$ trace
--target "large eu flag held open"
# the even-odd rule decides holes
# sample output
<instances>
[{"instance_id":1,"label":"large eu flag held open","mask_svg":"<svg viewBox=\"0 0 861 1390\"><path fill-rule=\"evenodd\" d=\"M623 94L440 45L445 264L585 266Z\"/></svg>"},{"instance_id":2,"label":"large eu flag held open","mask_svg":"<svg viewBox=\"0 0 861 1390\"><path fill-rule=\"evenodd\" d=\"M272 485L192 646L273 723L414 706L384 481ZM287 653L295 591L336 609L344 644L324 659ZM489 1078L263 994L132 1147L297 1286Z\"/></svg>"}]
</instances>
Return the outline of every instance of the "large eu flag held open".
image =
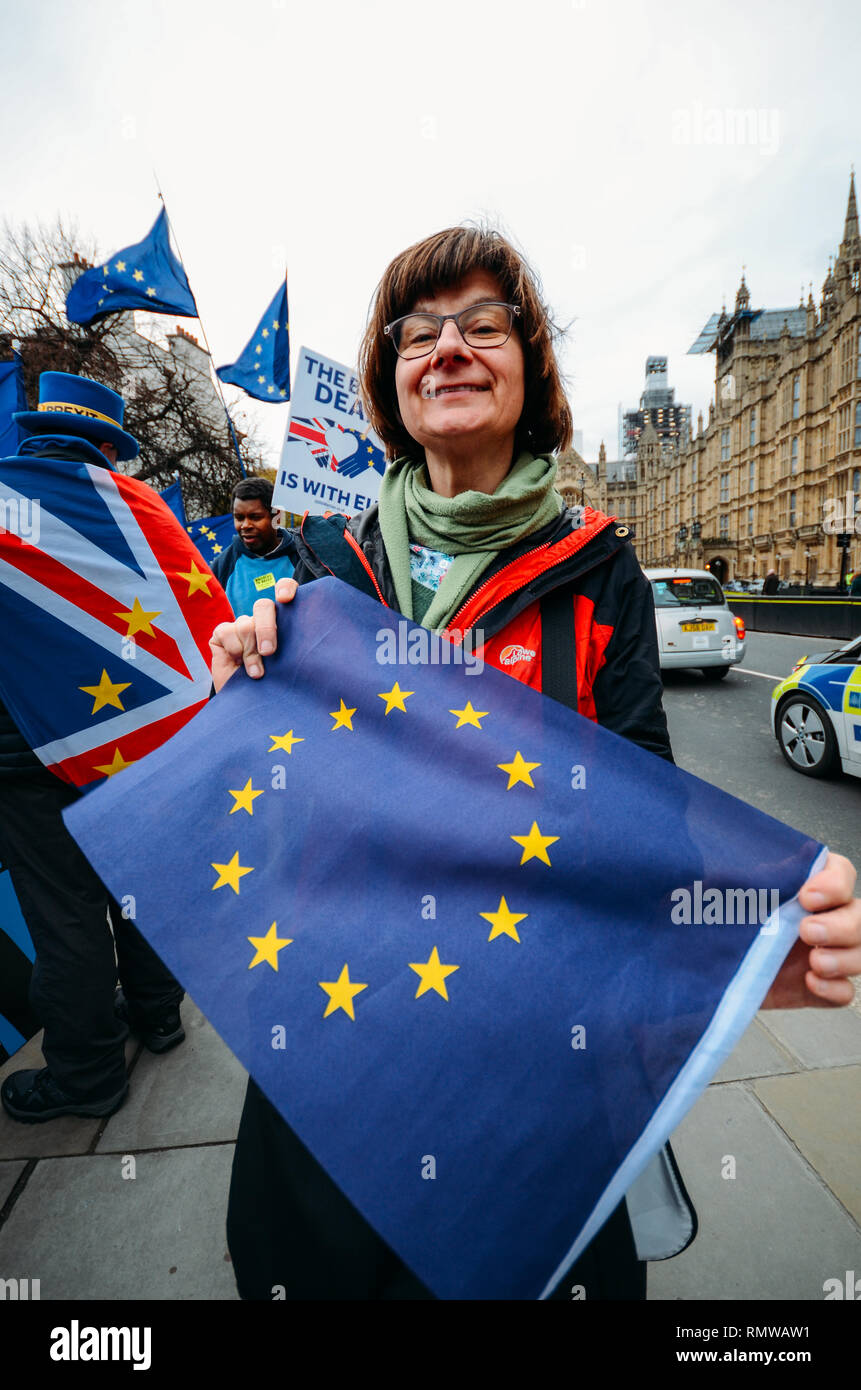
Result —
<instances>
[{"instance_id":1,"label":"large eu flag held open","mask_svg":"<svg viewBox=\"0 0 861 1390\"><path fill-rule=\"evenodd\" d=\"M600 1226L739 1039L794 940L801 913L794 896L821 857L821 846L498 672L452 664L464 654L334 579L303 587L279 620L279 650L259 683L239 673L193 722L165 746L66 813L69 827L113 893L136 899L136 922L279 1110L355 1205L425 1283L441 1298L537 1298L547 1293Z\"/></svg>"}]
</instances>

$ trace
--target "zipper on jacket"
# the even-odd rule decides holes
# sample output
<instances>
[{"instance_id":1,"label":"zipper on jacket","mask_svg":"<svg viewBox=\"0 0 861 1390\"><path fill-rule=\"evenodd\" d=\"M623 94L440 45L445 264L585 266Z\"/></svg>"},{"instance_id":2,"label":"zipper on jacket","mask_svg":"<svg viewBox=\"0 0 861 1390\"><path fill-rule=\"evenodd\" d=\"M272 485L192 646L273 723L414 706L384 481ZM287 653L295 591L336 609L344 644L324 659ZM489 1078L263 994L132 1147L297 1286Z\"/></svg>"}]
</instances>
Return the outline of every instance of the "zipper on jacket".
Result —
<instances>
[{"instance_id":1,"label":"zipper on jacket","mask_svg":"<svg viewBox=\"0 0 861 1390\"><path fill-rule=\"evenodd\" d=\"M384 606L388 607L376 578L370 565L363 551L350 532L345 527L343 535L358 557L373 584L380 601Z\"/></svg>"},{"instance_id":2,"label":"zipper on jacket","mask_svg":"<svg viewBox=\"0 0 861 1390\"><path fill-rule=\"evenodd\" d=\"M481 585L464 603L448 624L446 631L457 627L460 616L466 608L476 600L483 590L495 583L510 569L520 564L525 560L549 548L552 543L548 541L510 562ZM566 560L575 554L589 541L601 534L615 519L611 517L599 528L583 538L578 545L574 546L565 558ZM487 615L479 612L472 624L473 629L477 620ZM538 571L534 578L553 566L549 565Z\"/></svg>"}]
</instances>

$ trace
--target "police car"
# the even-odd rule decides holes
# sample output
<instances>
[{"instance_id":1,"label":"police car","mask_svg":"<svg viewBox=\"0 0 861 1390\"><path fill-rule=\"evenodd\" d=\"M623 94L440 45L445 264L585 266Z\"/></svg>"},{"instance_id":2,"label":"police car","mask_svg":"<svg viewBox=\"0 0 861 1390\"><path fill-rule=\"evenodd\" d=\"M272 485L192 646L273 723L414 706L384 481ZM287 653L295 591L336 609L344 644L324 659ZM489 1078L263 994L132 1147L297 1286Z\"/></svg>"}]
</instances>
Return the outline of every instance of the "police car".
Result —
<instances>
[{"instance_id":1,"label":"police car","mask_svg":"<svg viewBox=\"0 0 861 1390\"><path fill-rule=\"evenodd\" d=\"M801 658L788 677L772 691L772 727L783 755L790 767L806 776L823 778L839 767L848 774L861 778L861 636L833 652Z\"/></svg>"}]
</instances>

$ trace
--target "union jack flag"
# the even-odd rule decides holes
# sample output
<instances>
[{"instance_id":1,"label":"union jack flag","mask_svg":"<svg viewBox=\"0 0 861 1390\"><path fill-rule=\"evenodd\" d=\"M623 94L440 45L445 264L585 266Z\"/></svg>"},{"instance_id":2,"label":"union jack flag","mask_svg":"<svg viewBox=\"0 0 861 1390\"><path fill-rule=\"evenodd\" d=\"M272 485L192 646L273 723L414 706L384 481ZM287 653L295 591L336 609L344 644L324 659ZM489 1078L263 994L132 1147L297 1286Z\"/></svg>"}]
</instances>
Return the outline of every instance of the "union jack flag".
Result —
<instances>
[{"instance_id":1,"label":"union jack flag","mask_svg":"<svg viewBox=\"0 0 861 1390\"><path fill-rule=\"evenodd\" d=\"M373 467L381 476L385 470L385 456L376 439L367 429L352 429L325 417L304 418L292 417L289 423L288 438L303 442L321 468L329 469L345 477L357 478Z\"/></svg>"},{"instance_id":2,"label":"union jack flag","mask_svg":"<svg viewBox=\"0 0 861 1390\"><path fill-rule=\"evenodd\" d=\"M226 596L191 540L155 492L144 483L90 463L21 456L0 461L0 625L6 634L0 693L18 727L45 766L63 780L81 788L115 774L165 742L206 703L211 687L209 638L216 623L233 618Z\"/></svg>"}]
</instances>

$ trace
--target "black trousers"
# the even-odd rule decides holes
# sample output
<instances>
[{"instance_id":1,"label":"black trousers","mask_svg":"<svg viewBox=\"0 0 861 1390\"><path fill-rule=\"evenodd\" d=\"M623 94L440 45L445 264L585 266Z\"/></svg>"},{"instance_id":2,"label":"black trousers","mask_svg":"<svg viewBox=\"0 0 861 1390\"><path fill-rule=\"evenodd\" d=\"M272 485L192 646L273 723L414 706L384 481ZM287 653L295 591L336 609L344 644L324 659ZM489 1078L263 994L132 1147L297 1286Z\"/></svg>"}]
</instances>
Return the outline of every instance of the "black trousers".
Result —
<instances>
[{"instance_id":1,"label":"black trousers","mask_svg":"<svg viewBox=\"0 0 861 1390\"><path fill-rule=\"evenodd\" d=\"M351 1204L254 1083L249 1081L234 1157L227 1220L228 1243L241 1299L272 1300L277 1289L286 1300L420 1300L434 1297ZM644 1300L646 1295L646 1264L638 1260L624 1200L550 1295L552 1301L565 1301L585 1296L586 1300Z\"/></svg>"},{"instance_id":2,"label":"black trousers","mask_svg":"<svg viewBox=\"0 0 861 1390\"><path fill-rule=\"evenodd\" d=\"M104 1099L118 1093L125 1083L124 1045L129 1029L113 1014L117 976L133 1006L146 1011L182 1000L182 988L107 891L64 826L61 812L79 798L79 792L47 772L20 779L0 776L0 860L9 871L37 955L30 988L30 1005L44 1029L43 1054L59 1087L73 1098Z\"/></svg>"}]
</instances>

